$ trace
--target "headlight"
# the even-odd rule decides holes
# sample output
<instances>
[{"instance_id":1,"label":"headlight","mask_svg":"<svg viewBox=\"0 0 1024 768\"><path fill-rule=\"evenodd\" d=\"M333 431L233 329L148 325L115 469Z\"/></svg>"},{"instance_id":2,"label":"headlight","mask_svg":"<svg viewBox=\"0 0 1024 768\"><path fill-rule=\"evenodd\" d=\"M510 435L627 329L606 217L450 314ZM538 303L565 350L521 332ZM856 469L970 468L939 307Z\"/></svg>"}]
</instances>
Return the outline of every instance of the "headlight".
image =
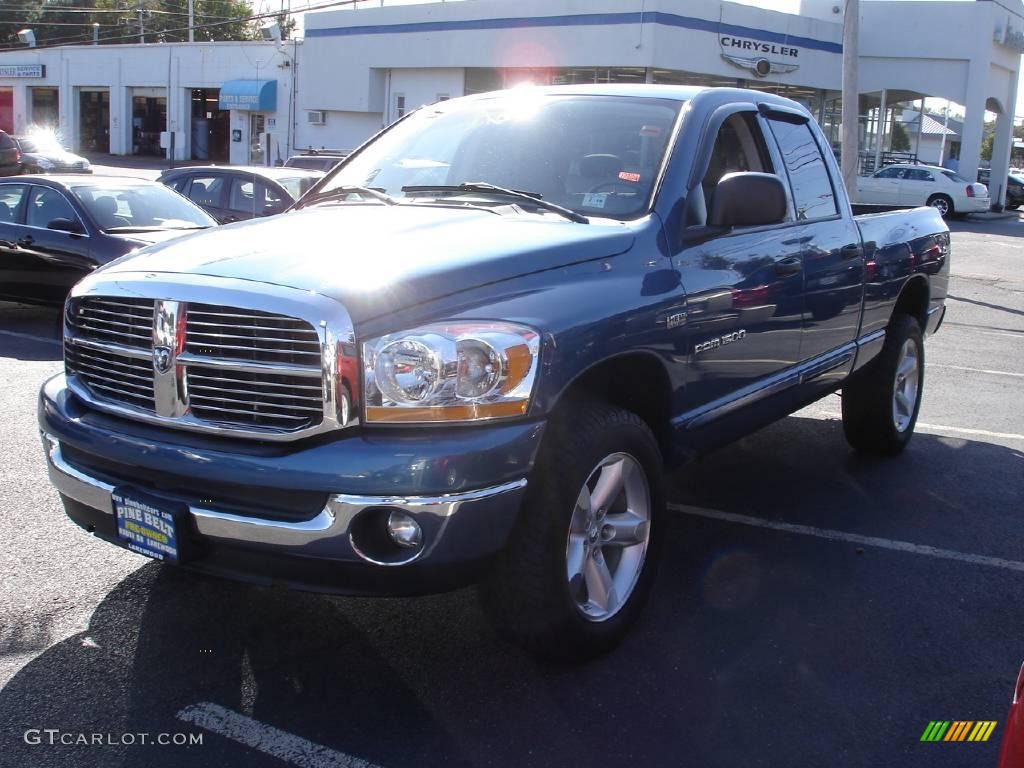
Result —
<instances>
[{"instance_id":1,"label":"headlight","mask_svg":"<svg viewBox=\"0 0 1024 768\"><path fill-rule=\"evenodd\" d=\"M367 422L390 423L410 423L484 420L523 415L527 412L537 372L540 336L533 328L510 323L483 321L452 321L427 326L370 340L363 344L363 361L365 376L365 417Z\"/></svg>"},{"instance_id":2,"label":"headlight","mask_svg":"<svg viewBox=\"0 0 1024 768\"><path fill-rule=\"evenodd\" d=\"M47 170L52 170L55 166L53 162L46 158L39 158L36 164L41 168Z\"/></svg>"}]
</instances>

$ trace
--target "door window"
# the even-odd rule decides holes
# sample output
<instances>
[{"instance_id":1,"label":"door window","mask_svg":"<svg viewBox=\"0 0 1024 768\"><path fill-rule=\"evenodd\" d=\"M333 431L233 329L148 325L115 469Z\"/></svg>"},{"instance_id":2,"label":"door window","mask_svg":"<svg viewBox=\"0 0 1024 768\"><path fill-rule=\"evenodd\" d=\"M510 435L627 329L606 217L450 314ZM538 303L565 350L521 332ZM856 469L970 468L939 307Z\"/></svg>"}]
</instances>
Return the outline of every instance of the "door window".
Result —
<instances>
[{"instance_id":1,"label":"door window","mask_svg":"<svg viewBox=\"0 0 1024 768\"><path fill-rule=\"evenodd\" d=\"M0 189L0 223L19 223L21 219L21 214L28 186L24 184L1 184Z\"/></svg>"},{"instance_id":2,"label":"door window","mask_svg":"<svg viewBox=\"0 0 1024 768\"><path fill-rule=\"evenodd\" d=\"M279 193L273 192L264 182L251 178L233 178L231 184L229 208L233 211L253 216L260 216L280 212L286 207L286 203Z\"/></svg>"},{"instance_id":3,"label":"door window","mask_svg":"<svg viewBox=\"0 0 1024 768\"><path fill-rule=\"evenodd\" d=\"M929 171L922 169L908 169L904 178L911 181L919 181L934 182L934 176Z\"/></svg>"},{"instance_id":4,"label":"door window","mask_svg":"<svg viewBox=\"0 0 1024 768\"><path fill-rule=\"evenodd\" d=\"M790 181L798 220L809 220L835 216L838 212L834 192L825 162L818 144L808 124L804 122L794 122L772 119L768 122L779 146Z\"/></svg>"},{"instance_id":5,"label":"door window","mask_svg":"<svg viewBox=\"0 0 1024 768\"><path fill-rule=\"evenodd\" d=\"M220 176L193 176L188 192L188 197L198 205L212 206L217 207L222 206L224 178Z\"/></svg>"},{"instance_id":6,"label":"door window","mask_svg":"<svg viewBox=\"0 0 1024 768\"><path fill-rule=\"evenodd\" d=\"M888 167L874 174L873 178L880 179L897 179L902 178L903 169L894 167Z\"/></svg>"},{"instance_id":7,"label":"door window","mask_svg":"<svg viewBox=\"0 0 1024 768\"><path fill-rule=\"evenodd\" d=\"M80 224L78 217L74 209L64 196L58 191L44 187L35 187L28 203L26 221L27 225L40 228L47 228L48 224L56 219L67 219Z\"/></svg>"},{"instance_id":8,"label":"door window","mask_svg":"<svg viewBox=\"0 0 1024 768\"><path fill-rule=\"evenodd\" d=\"M719 180L726 174L745 171L772 173L773 171L765 142L754 113L741 112L727 118L717 133L708 168L701 183L708 213L710 214L713 197Z\"/></svg>"}]
</instances>

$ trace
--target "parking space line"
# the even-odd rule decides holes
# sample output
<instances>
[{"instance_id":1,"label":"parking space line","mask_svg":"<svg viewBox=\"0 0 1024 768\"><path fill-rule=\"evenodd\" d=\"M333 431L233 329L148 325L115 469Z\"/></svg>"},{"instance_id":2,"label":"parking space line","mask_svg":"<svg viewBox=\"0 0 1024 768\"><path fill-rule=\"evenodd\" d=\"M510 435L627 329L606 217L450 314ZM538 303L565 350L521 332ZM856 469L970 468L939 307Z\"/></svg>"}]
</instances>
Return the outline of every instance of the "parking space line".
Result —
<instances>
[{"instance_id":1,"label":"parking space line","mask_svg":"<svg viewBox=\"0 0 1024 768\"><path fill-rule=\"evenodd\" d=\"M700 517L819 538L827 540L845 542L972 564L998 568L1013 571L1024 572L1024 562L967 553L907 542L799 524L768 520L751 516L682 504L667 504L669 510Z\"/></svg>"},{"instance_id":2,"label":"parking space line","mask_svg":"<svg viewBox=\"0 0 1024 768\"><path fill-rule=\"evenodd\" d=\"M944 433L962 434L1020 441L1024 442L1024 434L998 432L980 429L965 428L927 423L918 421L915 429L926 430L930 433L937 433L941 436ZM842 412L830 410L820 410L808 415L812 418L842 420Z\"/></svg>"},{"instance_id":3,"label":"parking space line","mask_svg":"<svg viewBox=\"0 0 1024 768\"><path fill-rule=\"evenodd\" d=\"M301 768L378 768L373 764L360 758L336 751L286 732L210 702L203 702L186 707L177 713L177 719L190 723Z\"/></svg>"},{"instance_id":4,"label":"parking space line","mask_svg":"<svg viewBox=\"0 0 1024 768\"><path fill-rule=\"evenodd\" d=\"M62 344L61 340L25 333L0 329L0 334L26 340L37 341L61 345Z\"/></svg>"},{"instance_id":5,"label":"parking space line","mask_svg":"<svg viewBox=\"0 0 1024 768\"><path fill-rule=\"evenodd\" d=\"M927 368L940 368L995 375L1024 378L1024 373L1010 372L991 369L984 369L978 368L944 364L932 363L927 363Z\"/></svg>"}]
</instances>

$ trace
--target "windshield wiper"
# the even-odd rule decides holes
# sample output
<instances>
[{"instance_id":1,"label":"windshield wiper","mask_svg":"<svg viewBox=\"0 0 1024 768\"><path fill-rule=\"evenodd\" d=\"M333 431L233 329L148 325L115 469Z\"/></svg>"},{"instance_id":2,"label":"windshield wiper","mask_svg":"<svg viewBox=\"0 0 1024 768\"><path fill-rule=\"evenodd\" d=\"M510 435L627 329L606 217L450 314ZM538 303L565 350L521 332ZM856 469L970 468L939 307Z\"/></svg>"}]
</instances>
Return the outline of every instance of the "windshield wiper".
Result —
<instances>
[{"instance_id":1,"label":"windshield wiper","mask_svg":"<svg viewBox=\"0 0 1024 768\"><path fill-rule=\"evenodd\" d=\"M574 222L588 224L590 219L572 210L548 201L543 200L539 193L515 190L502 187L483 182L469 182L456 185L418 185L402 186L402 192L409 194L436 193L479 193L493 195L499 195L530 203L537 207L559 214Z\"/></svg>"},{"instance_id":2,"label":"windshield wiper","mask_svg":"<svg viewBox=\"0 0 1024 768\"><path fill-rule=\"evenodd\" d=\"M343 185L314 193L310 196L301 198L294 207L297 209L314 202L318 202L345 197L352 194L358 194L369 197L389 205L394 205L398 202L381 190L373 188L353 185Z\"/></svg>"},{"instance_id":3,"label":"windshield wiper","mask_svg":"<svg viewBox=\"0 0 1024 768\"><path fill-rule=\"evenodd\" d=\"M159 226L161 225L143 226L121 226L108 228L102 231L109 233L138 233L202 229L208 228L208 225L197 226L175 227Z\"/></svg>"}]
</instances>

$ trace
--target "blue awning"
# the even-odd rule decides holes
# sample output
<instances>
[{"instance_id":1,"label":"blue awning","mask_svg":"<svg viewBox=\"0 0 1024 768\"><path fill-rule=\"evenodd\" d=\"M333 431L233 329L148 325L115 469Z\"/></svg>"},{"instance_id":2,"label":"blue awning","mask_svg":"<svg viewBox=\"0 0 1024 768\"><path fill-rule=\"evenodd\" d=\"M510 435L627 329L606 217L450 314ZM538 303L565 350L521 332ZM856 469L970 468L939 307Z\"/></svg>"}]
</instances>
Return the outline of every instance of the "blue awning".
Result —
<instances>
[{"instance_id":1,"label":"blue awning","mask_svg":"<svg viewBox=\"0 0 1024 768\"><path fill-rule=\"evenodd\" d=\"M277 80L232 80L224 83L220 89L219 100L219 109L224 110L246 110L260 112L272 112L276 110Z\"/></svg>"}]
</instances>

